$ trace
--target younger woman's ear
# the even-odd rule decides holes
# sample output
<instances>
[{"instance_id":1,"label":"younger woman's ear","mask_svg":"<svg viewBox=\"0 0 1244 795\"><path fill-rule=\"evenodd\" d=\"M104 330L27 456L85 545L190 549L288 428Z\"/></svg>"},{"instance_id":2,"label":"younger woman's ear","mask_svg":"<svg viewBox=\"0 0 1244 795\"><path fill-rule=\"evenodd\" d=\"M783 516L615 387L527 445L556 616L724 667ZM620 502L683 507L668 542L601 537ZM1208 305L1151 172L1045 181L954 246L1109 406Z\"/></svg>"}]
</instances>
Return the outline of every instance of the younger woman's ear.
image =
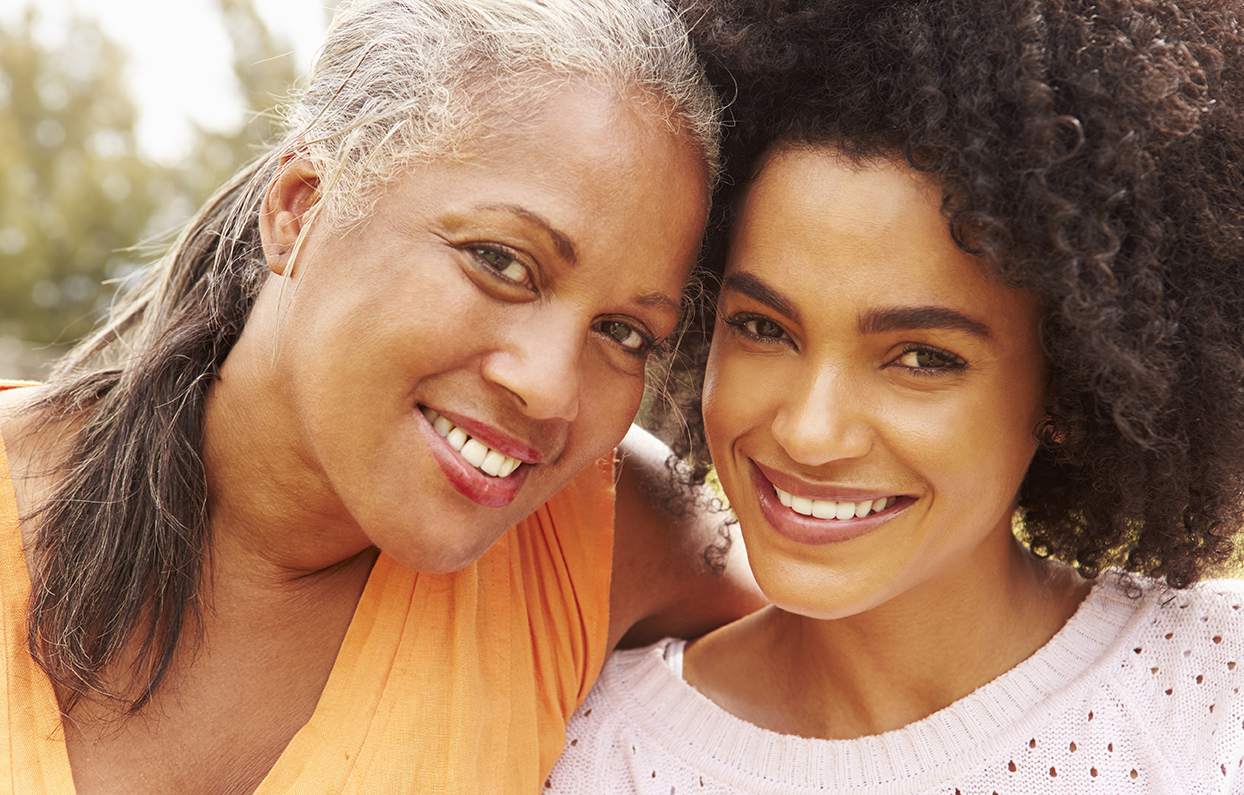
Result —
<instances>
[{"instance_id":1,"label":"younger woman's ear","mask_svg":"<svg viewBox=\"0 0 1244 795\"><path fill-rule=\"evenodd\" d=\"M290 156L282 160L276 175L266 190L260 209L259 226L264 254L271 271L279 275L286 275L297 240L312 216L308 215L320 200L318 175L311 163L303 158Z\"/></svg>"}]
</instances>

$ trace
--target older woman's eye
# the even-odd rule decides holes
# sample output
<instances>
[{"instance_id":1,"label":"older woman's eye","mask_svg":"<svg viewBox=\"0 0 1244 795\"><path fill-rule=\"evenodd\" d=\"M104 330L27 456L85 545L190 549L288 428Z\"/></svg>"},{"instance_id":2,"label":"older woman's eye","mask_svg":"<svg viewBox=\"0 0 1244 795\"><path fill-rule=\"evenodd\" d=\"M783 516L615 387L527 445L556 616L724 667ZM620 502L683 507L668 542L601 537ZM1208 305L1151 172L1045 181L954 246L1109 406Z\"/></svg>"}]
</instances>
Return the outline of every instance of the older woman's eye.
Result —
<instances>
[{"instance_id":1,"label":"older woman's eye","mask_svg":"<svg viewBox=\"0 0 1244 795\"><path fill-rule=\"evenodd\" d=\"M898 365L914 371L960 371L966 368L966 362L955 354L932 346L913 345L907 347L894 362Z\"/></svg>"},{"instance_id":2,"label":"older woman's eye","mask_svg":"<svg viewBox=\"0 0 1244 795\"><path fill-rule=\"evenodd\" d=\"M473 249L474 256L506 279L530 287L534 286L528 268L520 263L515 256L502 249L481 246Z\"/></svg>"},{"instance_id":3,"label":"older woman's eye","mask_svg":"<svg viewBox=\"0 0 1244 795\"><path fill-rule=\"evenodd\" d=\"M646 355L654 344L651 339L626 323L619 321L607 320L599 322L596 327L598 331L623 348L626 352L637 355Z\"/></svg>"}]
</instances>

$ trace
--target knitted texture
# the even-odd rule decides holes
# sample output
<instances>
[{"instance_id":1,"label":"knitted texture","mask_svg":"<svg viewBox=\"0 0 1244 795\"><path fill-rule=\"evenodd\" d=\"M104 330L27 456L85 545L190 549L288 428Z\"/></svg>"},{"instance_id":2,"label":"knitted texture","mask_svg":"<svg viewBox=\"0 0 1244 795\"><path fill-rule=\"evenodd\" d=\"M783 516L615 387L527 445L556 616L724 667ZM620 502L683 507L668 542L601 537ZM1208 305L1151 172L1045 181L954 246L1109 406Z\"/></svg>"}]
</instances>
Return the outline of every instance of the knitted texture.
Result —
<instances>
[{"instance_id":1,"label":"knitted texture","mask_svg":"<svg viewBox=\"0 0 1244 795\"><path fill-rule=\"evenodd\" d=\"M1244 631L1244 582L1210 581L1180 592L1140 578L1131 579L1131 596L1115 576L1103 577L1064 628L1032 657L948 708L894 732L844 741L813 740L766 731L728 714L681 680L682 642L666 640L648 648L616 653L567 730L568 747L545 785L544 793L659 795L835 792L880 795L986 795L1066 793L1145 793L1160 794L1244 793Z\"/></svg>"}]
</instances>

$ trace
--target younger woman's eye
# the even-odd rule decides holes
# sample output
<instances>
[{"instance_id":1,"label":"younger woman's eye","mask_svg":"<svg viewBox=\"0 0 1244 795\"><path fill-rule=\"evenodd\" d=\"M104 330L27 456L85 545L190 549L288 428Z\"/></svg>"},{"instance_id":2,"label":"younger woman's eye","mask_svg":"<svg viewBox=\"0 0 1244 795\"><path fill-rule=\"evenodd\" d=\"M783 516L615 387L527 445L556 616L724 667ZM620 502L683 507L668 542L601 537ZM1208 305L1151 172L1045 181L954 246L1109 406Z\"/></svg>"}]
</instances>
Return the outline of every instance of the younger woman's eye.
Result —
<instances>
[{"instance_id":1,"label":"younger woman's eye","mask_svg":"<svg viewBox=\"0 0 1244 795\"><path fill-rule=\"evenodd\" d=\"M732 327L736 328L749 338L771 342L782 340L786 337L786 333L780 325L764 316L747 313L741 313L728 318L725 322Z\"/></svg>"},{"instance_id":2,"label":"younger woman's eye","mask_svg":"<svg viewBox=\"0 0 1244 795\"><path fill-rule=\"evenodd\" d=\"M966 368L966 362L958 356L942 349L925 345L908 345L894 362L898 365L912 371L948 371L957 372Z\"/></svg>"},{"instance_id":3,"label":"younger woman's eye","mask_svg":"<svg viewBox=\"0 0 1244 795\"><path fill-rule=\"evenodd\" d=\"M476 246L471 250L475 257L503 277L513 282L529 287L534 287L529 269L518 261L515 256L503 249L483 246Z\"/></svg>"},{"instance_id":4,"label":"younger woman's eye","mask_svg":"<svg viewBox=\"0 0 1244 795\"><path fill-rule=\"evenodd\" d=\"M596 326L597 330L624 349L627 353L639 356L647 355L655 345L654 340L624 322L613 320L600 321Z\"/></svg>"}]
</instances>

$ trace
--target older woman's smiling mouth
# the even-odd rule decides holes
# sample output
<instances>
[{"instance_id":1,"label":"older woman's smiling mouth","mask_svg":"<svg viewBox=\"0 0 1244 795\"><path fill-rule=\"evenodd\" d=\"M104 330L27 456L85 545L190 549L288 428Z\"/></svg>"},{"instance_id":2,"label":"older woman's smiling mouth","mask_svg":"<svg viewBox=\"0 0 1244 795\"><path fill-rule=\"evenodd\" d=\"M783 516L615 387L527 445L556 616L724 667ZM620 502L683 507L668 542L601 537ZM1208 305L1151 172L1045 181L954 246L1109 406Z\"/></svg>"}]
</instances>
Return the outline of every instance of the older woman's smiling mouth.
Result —
<instances>
[{"instance_id":1,"label":"older woman's smiling mouth","mask_svg":"<svg viewBox=\"0 0 1244 795\"><path fill-rule=\"evenodd\" d=\"M523 462L500 452L468 434L445 417L426 407L421 407L422 412L439 435L471 465L492 477L509 477Z\"/></svg>"},{"instance_id":2,"label":"older woman's smiling mouth","mask_svg":"<svg viewBox=\"0 0 1244 795\"><path fill-rule=\"evenodd\" d=\"M546 459L541 453L489 427L462 417L450 418L427 406L419 405L420 421L430 454L450 483L460 494L477 503L489 507L504 507L514 500L531 470L529 465L540 463Z\"/></svg>"}]
</instances>

